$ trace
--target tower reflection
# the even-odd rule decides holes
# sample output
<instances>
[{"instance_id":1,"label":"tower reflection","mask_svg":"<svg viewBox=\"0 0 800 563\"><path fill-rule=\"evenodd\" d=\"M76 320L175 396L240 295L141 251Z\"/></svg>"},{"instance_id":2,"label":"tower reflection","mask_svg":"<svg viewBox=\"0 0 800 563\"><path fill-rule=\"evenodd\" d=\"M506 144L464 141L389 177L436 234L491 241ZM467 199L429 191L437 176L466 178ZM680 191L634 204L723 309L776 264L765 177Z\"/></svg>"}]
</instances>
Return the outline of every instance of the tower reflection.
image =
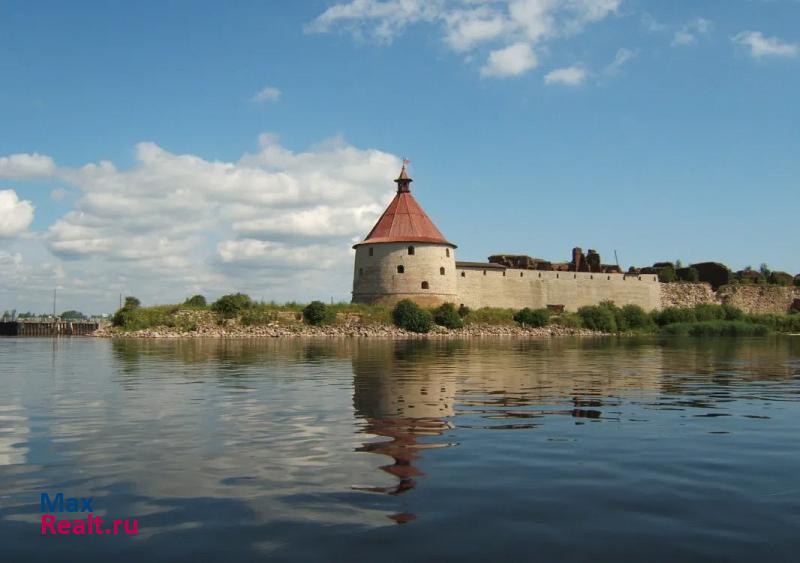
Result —
<instances>
[{"instance_id":1,"label":"tower reflection","mask_svg":"<svg viewBox=\"0 0 800 563\"><path fill-rule=\"evenodd\" d=\"M385 455L393 461L378 467L398 480L394 485L381 487L358 487L359 490L395 495L406 493L418 485L416 478L424 475L423 471L416 465L422 457L422 450L448 447L456 444L432 440L453 428L447 419L454 416L455 382L434 365L434 350L429 342L387 342L385 346L358 347L353 356L354 392L353 401L357 417L365 420L362 433L383 438L378 441L367 441L355 451ZM388 517L401 525L417 518L414 513L399 513ZM430 358L426 369L420 369L426 358Z\"/></svg>"}]
</instances>

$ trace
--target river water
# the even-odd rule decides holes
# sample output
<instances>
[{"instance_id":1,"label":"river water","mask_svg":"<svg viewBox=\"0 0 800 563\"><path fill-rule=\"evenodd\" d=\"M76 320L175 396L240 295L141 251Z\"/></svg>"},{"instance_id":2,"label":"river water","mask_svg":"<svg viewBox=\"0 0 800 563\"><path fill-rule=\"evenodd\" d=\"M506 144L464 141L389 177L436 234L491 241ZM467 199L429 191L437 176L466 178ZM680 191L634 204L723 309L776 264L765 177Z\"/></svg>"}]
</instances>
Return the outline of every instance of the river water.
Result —
<instances>
[{"instance_id":1,"label":"river water","mask_svg":"<svg viewBox=\"0 0 800 563\"><path fill-rule=\"evenodd\" d=\"M0 561L502 561L797 561L800 553L800 337L754 339L592 339L429 341L330 340L200 340L0 339ZM95 517L138 520L137 535L42 536L41 494L91 498ZM85 518L86 514L62 514L58 517Z\"/></svg>"}]
</instances>

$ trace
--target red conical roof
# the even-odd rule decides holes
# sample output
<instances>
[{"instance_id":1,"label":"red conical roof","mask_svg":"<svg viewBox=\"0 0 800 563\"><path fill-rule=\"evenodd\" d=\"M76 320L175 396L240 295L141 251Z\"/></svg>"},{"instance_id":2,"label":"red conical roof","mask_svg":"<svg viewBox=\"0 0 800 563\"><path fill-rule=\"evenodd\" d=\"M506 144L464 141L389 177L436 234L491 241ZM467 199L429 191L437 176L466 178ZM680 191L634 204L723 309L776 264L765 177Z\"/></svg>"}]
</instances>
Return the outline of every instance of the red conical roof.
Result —
<instances>
[{"instance_id":1,"label":"red conical roof","mask_svg":"<svg viewBox=\"0 0 800 563\"><path fill-rule=\"evenodd\" d=\"M371 243L407 242L418 242L444 244L456 247L455 245L446 240L411 194L410 189L411 178L408 176L404 165L397 180L398 186L397 192L394 198L365 239L353 247Z\"/></svg>"}]
</instances>

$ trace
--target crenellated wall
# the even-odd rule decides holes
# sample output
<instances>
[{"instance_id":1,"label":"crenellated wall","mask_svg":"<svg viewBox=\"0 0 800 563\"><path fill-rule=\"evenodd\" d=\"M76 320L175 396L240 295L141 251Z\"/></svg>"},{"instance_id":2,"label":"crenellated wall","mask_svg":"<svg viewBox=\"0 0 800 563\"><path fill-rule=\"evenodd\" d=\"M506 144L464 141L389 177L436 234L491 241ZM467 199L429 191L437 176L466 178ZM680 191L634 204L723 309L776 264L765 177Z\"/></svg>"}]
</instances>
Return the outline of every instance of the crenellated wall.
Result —
<instances>
[{"instance_id":1,"label":"crenellated wall","mask_svg":"<svg viewBox=\"0 0 800 563\"><path fill-rule=\"evenodd\" d=\"M612 300L616 305L636 304L649 311L661 307L660 283L655 275L629 276L618 274L510 269L458 268L457 289L459 299L456 304L463 304L471 308L492 307L520 309L524 307L541 308L551 305L563 305L567 311L574 311L585 305L595 305L605 300Z\"/></svg>"}]
</instances>

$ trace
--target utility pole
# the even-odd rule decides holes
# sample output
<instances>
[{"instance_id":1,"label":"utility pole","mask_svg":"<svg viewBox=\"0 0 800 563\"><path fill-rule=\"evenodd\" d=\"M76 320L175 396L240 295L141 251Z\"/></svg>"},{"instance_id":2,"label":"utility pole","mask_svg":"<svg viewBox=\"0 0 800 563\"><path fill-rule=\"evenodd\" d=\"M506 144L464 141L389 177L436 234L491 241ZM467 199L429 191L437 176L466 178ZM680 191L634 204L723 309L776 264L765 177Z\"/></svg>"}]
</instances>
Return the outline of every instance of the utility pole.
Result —
<instances>
[{"instance_id":1,"label":"utility pole","mask_svg":"<svg viewBox=\"0 0 800 563\"><path fill-rule=\"evenodd\" d=\"M55 321L56 317L56 295L57 289L54 288L53 295L53 318Z\"/></svg>"},{"instance_id":2,"label":"utility pole","mask_svg":"<svg viewBox=\"0 0 800 563\"><path fill-rule=\"evenodd\" d=\"M617 267L619 268L619 262L616 249L614 249L615 259Z\"/></svg>"}]
</instances>

